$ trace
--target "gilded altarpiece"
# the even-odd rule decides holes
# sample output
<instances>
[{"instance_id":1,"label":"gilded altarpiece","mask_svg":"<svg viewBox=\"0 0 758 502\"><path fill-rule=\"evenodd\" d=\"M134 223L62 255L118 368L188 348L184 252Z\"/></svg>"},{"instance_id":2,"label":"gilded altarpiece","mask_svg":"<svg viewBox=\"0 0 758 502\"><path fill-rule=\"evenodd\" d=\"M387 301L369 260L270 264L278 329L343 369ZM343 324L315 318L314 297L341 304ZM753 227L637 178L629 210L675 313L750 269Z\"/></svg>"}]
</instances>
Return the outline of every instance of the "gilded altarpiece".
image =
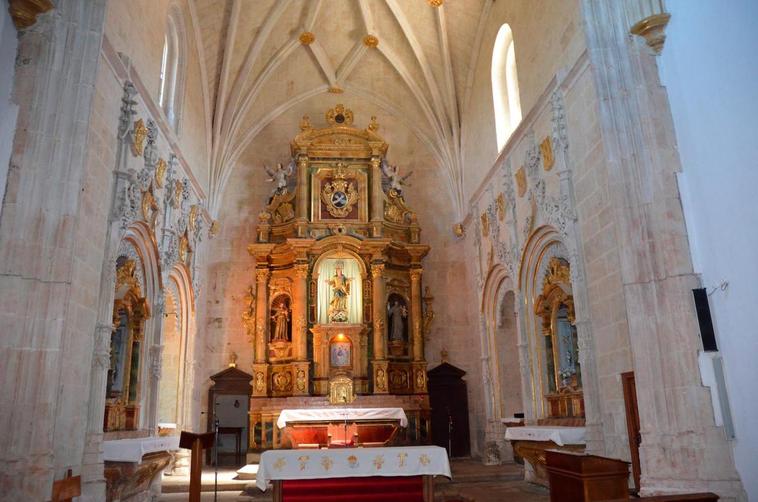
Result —
<instances>
[{"instance_id":1,"label":"gilded altarpiece","mask_svg":"<svg viewBox=\"0 0 758 502\"><path fill-rule=\"evenodd\" d=\"M247 247L255 262L255 277L242 315L250 333L254 357L251 408L250 448L287 447L274 423L281 409L340 405L405 408L410 424L403 440L412 443L428 442L429 414L423 339L428 330L430 306L422 294L423 260L430 248L420 242L420 228L416 216L406 203L396 167L387 168L387 143L377 134L378 126L373 118L366 129L353 127L353 113L339 105L325 113L326 127L314 128L305 116L291 145L291 159L287 168L279 166L272 177L277 182L265 210L260 214L254 242Z\"/></svg>"}]
</instances>

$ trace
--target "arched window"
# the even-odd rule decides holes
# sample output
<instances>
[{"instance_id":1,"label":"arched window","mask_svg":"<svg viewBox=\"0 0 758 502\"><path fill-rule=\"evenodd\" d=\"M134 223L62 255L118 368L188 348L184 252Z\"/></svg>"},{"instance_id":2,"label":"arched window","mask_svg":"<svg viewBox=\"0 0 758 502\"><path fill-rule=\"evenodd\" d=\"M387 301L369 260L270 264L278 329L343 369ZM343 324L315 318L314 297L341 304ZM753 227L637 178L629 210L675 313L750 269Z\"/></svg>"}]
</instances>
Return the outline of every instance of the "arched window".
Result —
<instances>
[{"instance_id":1,"label":"arched window","mask_svg":"<svg viewBox=\"0 0 758 502\"><path fill-rule=\"evenodd\" d=\"M494 47L492 61L492 83L495 114L498 151L502 149L510 136L522 119L513 37L512 32L508 24L503 24L497 35Z\"/></svg>"},{"instance_id":2,"label":"arched window","mask_svg":"<svg viewBox=\"0 0 758 502\"><path fill-rule=\"evenodd\" d=\"M164 42L161 64L158 102L173 129L178 130L181 100L183 95L185 67L185 32L181 12L178 7L174 6L169 11Z\"/></svg>"}]
</instances>

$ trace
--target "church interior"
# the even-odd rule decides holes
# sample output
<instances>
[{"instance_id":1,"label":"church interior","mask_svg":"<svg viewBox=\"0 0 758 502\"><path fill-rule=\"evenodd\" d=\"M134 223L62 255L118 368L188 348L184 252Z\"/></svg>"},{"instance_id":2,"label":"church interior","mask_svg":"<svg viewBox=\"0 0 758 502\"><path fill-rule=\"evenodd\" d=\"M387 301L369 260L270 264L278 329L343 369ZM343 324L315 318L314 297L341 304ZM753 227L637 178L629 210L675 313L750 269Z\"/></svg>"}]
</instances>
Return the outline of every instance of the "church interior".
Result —
<instances>
[{"instance_id":1,"label":"church interior","mask_svg":"<svg viewBox=\"0 0 758 502\"><path fill-rule=\"evenodd\" d=\"M0 499L11 501L317 500L458 502L491 501L758 501L758 339L752 314L758 304L758 211L755 207L758 98L758 3L748 0L88 0L2 0L0 17Z\"/></svg>"}]
</instances>

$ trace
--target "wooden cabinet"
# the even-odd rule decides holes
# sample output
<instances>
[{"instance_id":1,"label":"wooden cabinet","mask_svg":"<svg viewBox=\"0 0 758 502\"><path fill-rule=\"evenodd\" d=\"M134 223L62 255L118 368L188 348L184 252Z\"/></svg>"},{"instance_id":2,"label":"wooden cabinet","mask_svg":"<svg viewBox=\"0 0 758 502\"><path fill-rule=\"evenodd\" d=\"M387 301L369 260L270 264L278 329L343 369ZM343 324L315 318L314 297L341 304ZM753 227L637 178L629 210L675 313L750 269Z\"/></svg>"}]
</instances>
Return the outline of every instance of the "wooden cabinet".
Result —
<instances>
[{"instance_id":1,"label":"wooden cabinet","mask_svg":"<svg viewBox=\"0 0 758 502\"><path fill-rule=\"evenodd\" d=\"M546 450L546 469L548 474L551 502L579 502L629 500L628 480L629 476L629 463L623 461L591 455L575 454L550 450Z\"/></svg>"}]
</instances>

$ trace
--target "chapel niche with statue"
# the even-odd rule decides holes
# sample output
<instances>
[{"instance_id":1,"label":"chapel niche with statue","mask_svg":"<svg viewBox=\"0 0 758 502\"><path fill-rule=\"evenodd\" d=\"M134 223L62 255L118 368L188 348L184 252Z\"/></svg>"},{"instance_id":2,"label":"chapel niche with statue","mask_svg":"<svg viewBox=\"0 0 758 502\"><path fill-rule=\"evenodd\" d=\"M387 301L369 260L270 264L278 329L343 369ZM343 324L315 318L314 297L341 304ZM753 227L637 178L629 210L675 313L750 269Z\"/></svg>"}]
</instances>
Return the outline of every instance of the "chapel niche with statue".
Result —
<instances>
[{"instance_id":1,"label":"chapel niche with statue","mask_svg":"<svg viewBox=\"0 0 758 502\"><path fill-rule=\"evenodd\" d=\"M251 285L243 315L252 342L254 358L250 415L250 448L275 448L288 446L275 424L281 409L334 406L383 407L403 408L409 420L402 440L411 443L429 442L429 407L424 343L433 315L430 295L422 293L422 260L431 249L420 241L421 229L416 215L406 204L407 177L386 160L388 145L378 133L379 126L373 116L365 129L353 126L353 112L339 104L325 113L325 126L316 128L306 115L300 122L300 132L292 139L290 160L266 171L274 185L264 211L260 213L255 238L247 249L255 261L255 285Z\"/></svg>"}]
</instances>

